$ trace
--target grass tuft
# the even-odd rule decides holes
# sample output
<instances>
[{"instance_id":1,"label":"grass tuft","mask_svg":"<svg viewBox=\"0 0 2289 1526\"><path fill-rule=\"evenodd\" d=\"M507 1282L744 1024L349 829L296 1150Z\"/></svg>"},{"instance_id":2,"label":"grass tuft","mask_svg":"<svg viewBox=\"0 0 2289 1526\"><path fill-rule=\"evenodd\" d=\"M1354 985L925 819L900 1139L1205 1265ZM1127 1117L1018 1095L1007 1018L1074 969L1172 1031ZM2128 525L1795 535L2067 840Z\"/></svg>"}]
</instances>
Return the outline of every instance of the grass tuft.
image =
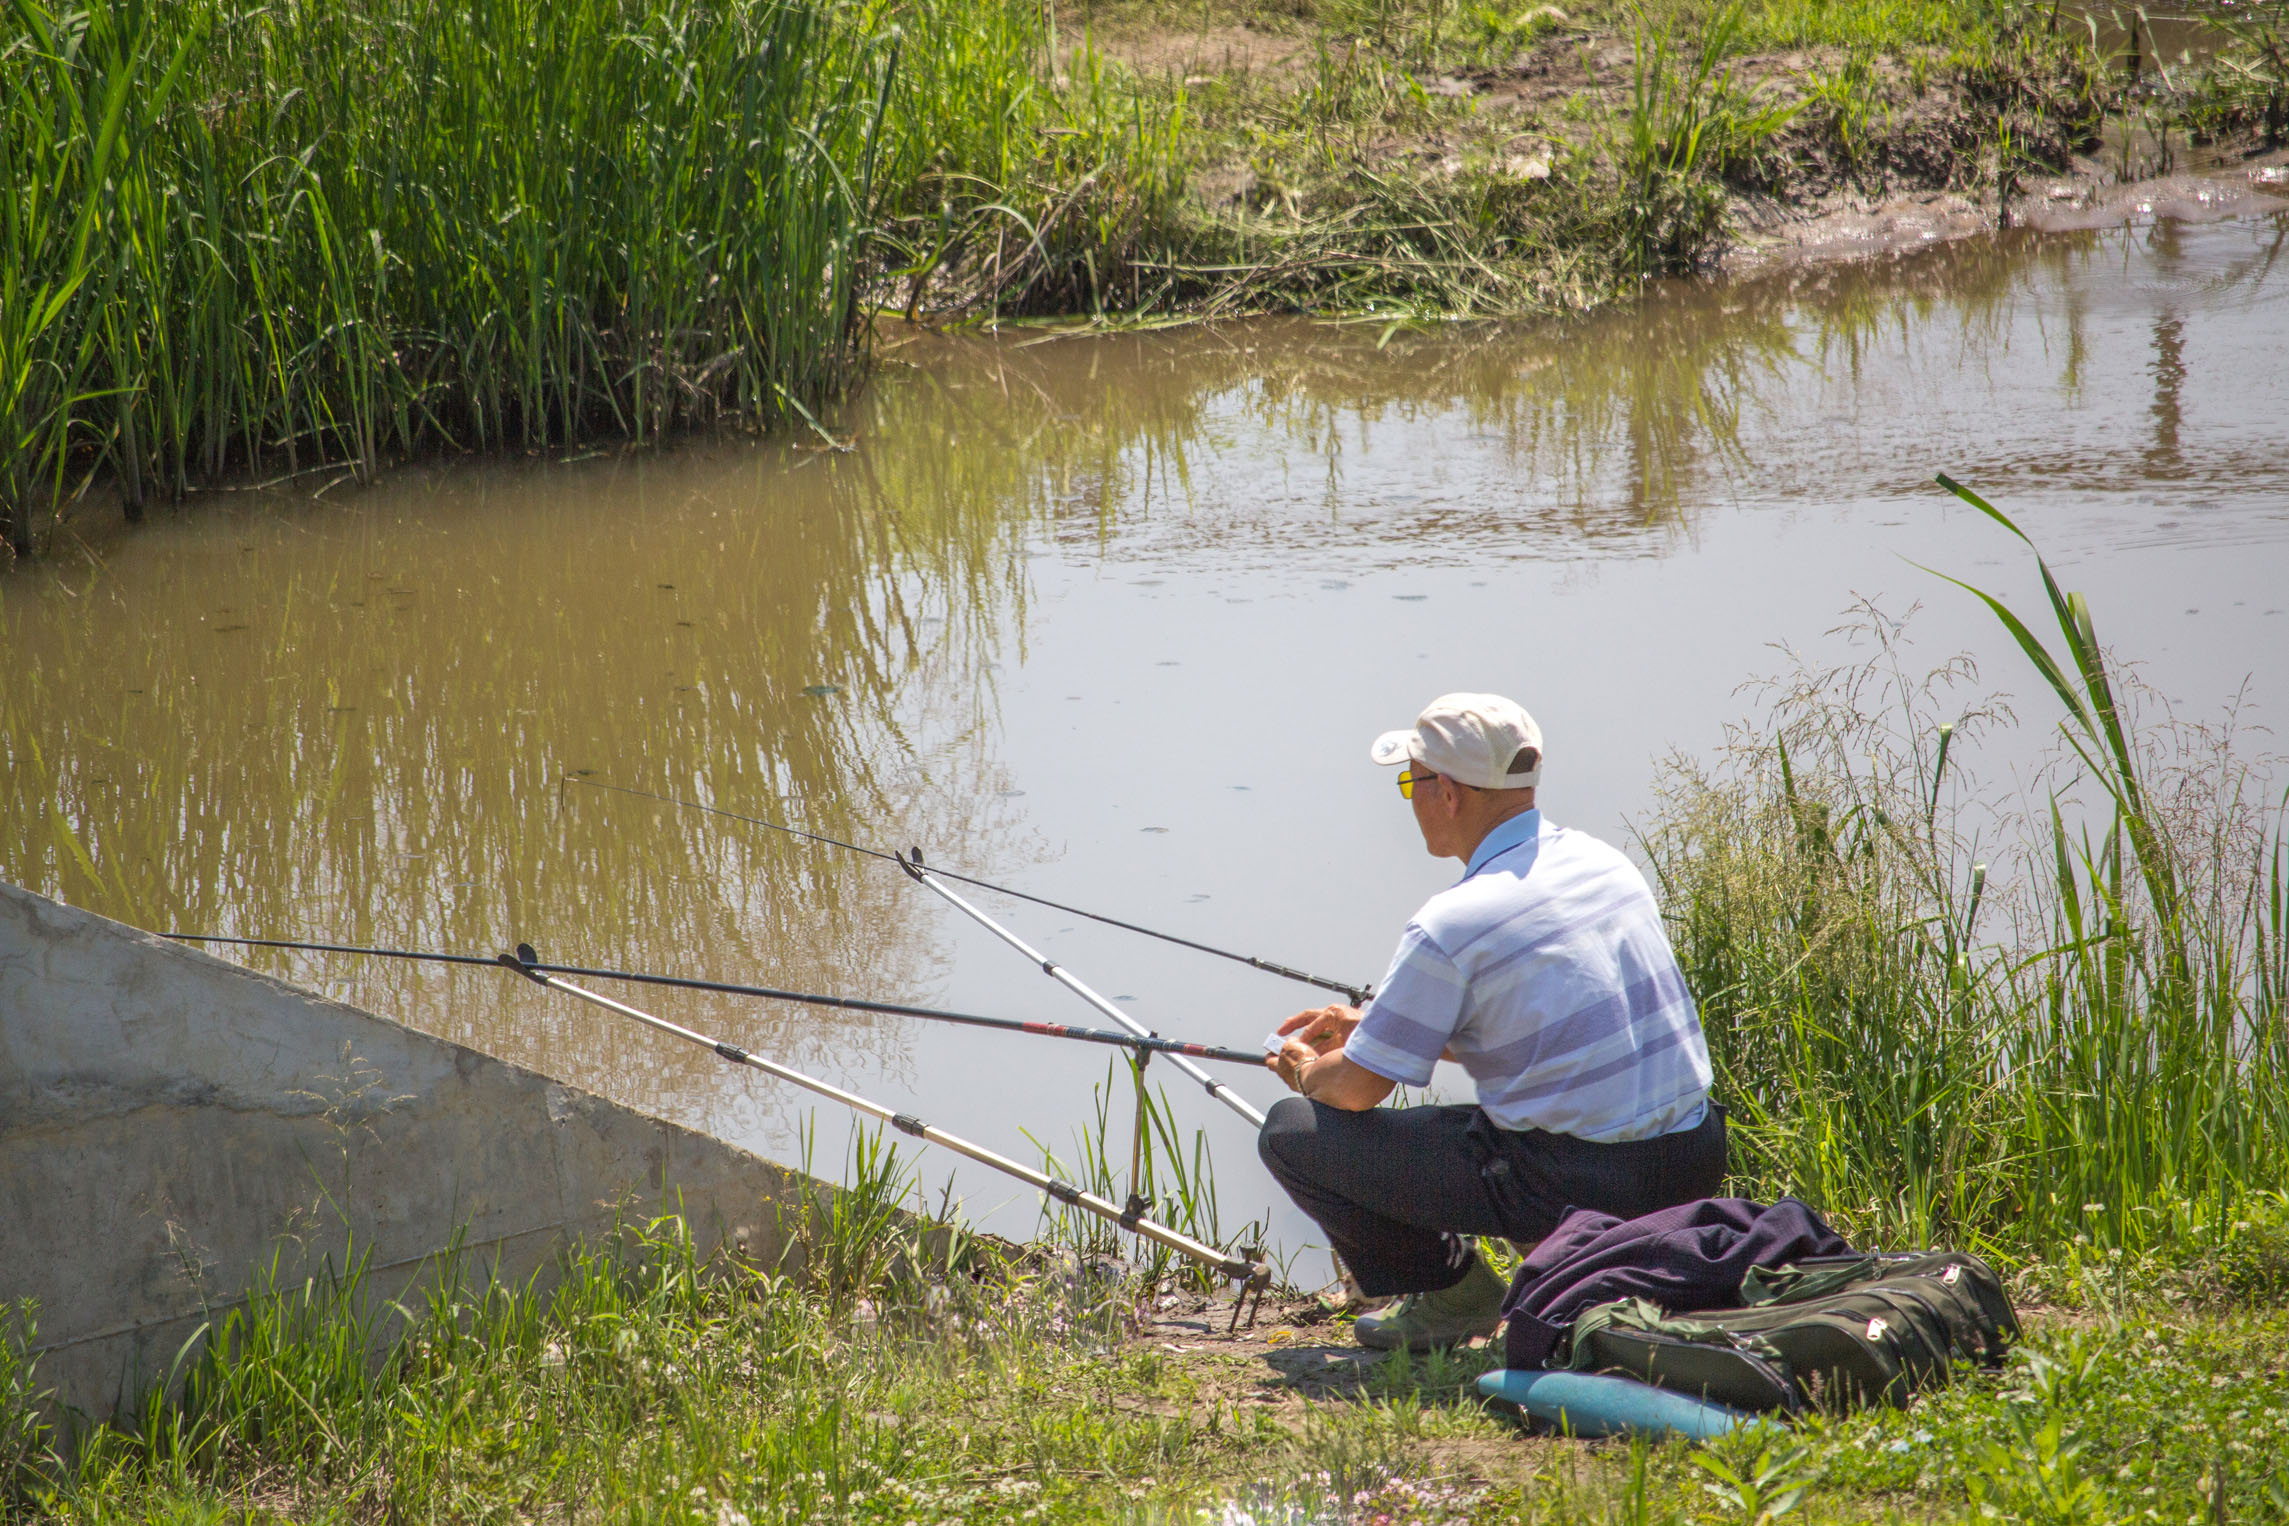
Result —
<instances>
[{"instance_id":1,"label":"grass tuft","mask_svg":"<svg viewBox=\"0 0 2289 1526\"><path fill-rule=\"evenodd\" d=\"M1861 665L1793 676L1777 692L1768 725L1740 736L1722 770L1679 764L1665 810L1643 836L1671 914L1689 985L1700 995L1724 1098L1741 1123L1736 1169L1752 1196L1794 1191L1829 1209L1874 1244L1954 1243L2013 1262L2164 1255L2226 1267L2244 1288L2271 1285L2279 1160L2289 1157L2289 966L2283 946L2289 816L2221 735L2164 724L2141 733L2081 596L2064 593L2043 568L2063 657L1999 601L1987 598L2065 706L2066 780L2028 811L1985 797L1967 780L1966 751L2002 714L1961 695L1975 676L1966 662L1912 680L1901 664L1897 626L1868 610L1862 629L1876 654Z\"/></svg>"}]
</instances>

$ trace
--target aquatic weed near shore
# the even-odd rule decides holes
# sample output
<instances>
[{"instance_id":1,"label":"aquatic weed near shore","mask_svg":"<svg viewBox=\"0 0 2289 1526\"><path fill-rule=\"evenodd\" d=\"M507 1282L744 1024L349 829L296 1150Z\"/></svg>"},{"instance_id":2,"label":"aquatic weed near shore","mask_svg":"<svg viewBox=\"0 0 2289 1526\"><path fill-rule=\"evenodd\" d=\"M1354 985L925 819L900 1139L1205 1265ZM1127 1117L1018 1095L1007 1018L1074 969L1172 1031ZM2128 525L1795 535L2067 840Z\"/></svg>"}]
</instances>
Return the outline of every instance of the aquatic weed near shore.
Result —
<instances>
[{"instance_id":1,"label":"aquatic weed near shore","mask_svg":"<svg viewBox=\"0 0 2289 1526\"><path fill-rule=\"evenodd\" d=\"M728 410L767 418L800 413L842 379L853 357L853 291L897 34L853 11L787 0L684 4L653 0L366 0L338 5L100 0L80 10L22 0L0 17L0 310L0 532L21 551L49 509L97 472L115 482L128 510L233 476L334 467L369 476L386 456L430 447L539 449L601 427L639 440Z\"/></svg>"},{"instance_id":2,"label":"aquatic weed near shore","mask_svg":"<svg viewBox=\"0 0 2289 1526\"><path fill-rule=\"evenodd\" d=\"M1872 663L1787 679L1765 724L1741 734L1721 769L1678 763L1665 805L1642 835L1710 1034L1720 1096L1734 1112L1736 1181L1753 1196L1793 1192L1840 1216L1860 1238L1887 1244L1953 1243L2014 1262L2097 1251L2245 1262L2289 1154L2289 812L2224 734L2158 721L2141 730L2081 597L2061 592L2045 566L2057 653L2007 608L1988 599L2064 709L2065 778L2028 813L1964 790L1965 760L1995 711L1956 694L1974 675L1961 663L1917 681L1900 666L1895 626L1871 610L1863 629L1879 646Z\"/></svg>"}]
</instances>

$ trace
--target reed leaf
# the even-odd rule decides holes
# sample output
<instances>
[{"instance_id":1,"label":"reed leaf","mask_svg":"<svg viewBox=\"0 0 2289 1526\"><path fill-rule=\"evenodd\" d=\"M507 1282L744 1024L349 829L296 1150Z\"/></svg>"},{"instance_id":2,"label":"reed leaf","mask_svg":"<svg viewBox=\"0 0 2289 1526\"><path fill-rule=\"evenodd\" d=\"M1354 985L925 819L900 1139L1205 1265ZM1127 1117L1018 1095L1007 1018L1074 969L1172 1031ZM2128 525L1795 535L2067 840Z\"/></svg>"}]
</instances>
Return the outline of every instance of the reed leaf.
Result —
<instances>
[{"instance_id":1,"label":"reed leaf","mask_svg":"<svg viewBox=\"0 0 2289 1526\"><path fill-rule=\"evenodd\" d=\"M2137 729L2096 645L2084 603L2060 591L2054 604L2075 656L2044 667L2043 643L1999 601L1980 595L2060 691L2075 757L2109 763L2095 819L2055 796L2027 820L1982 793L1970 772L1978 732L2000 715L1951 695L1976 675L1960 662L1929 681L1908 678L1893 626L1871 619L1876 658L1787 680L1768 720L1715 769L1683 762L1644 841L1709 1035L1720 1095L1734 1116L1739 1190L1806 1195L1872 1243L1956 1243L2012 1262L2084 1254L2212 1254L2275 1183L2289 1140L2289 1016L2284 1004L2280 926L2289 898L2289 801L2255 799L2253 766L2180 726ZM1967 820L1982 820L2020 847L2015 867L1998 866ZM1936 799L1941 748L1956 791ZM2099 709L2113 713L2123 745L2112 747Z\"/></svg>"},{"instance_id":2,"label":"reed leaf","mask_svg":"<svg viewBox=\"0 0 2289 1526\"><path fill-rule=\"evenodd\" d=\"M97 0L81 9L13 0L0 15L0 167L17 191L0 215L0 520L21 550L72 481L108 475L128 508L239 474L331 464L368 476L386 459L441 449L541 449L598 431L645 438L729 415L768 421L828 398L852 372L863 336L856 309L899 42L886 14L817 0L572 0L374 0L350 6L260 6L248 0ZM958 1L925 13L926 28L960 21Z\"/></svg>"}]
</instances>

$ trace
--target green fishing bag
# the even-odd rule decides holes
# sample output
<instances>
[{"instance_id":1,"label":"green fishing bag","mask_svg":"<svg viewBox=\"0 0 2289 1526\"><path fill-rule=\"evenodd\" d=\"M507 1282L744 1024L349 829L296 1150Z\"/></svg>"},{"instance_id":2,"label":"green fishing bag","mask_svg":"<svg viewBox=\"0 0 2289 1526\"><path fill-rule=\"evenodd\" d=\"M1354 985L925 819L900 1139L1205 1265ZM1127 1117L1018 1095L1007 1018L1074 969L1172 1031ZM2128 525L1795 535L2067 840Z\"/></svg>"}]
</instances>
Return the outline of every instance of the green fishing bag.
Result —
<instances>
[{"instance_id":1,"label":"green fishing bag","mask_svg":"<svg viewBox=\"0 0 2289 1526\"><path fill-rule=\"evenodd\" d=\"M2020 1327L1997 1273L1980 1258L1950 1251L1902 1255L1856 1255L1811 1259L1774 1269L1755 1269L1743 1284L1743 1308L1672 1315L1641 1299L1626 1299L1588 1309L1572 1326L1567 1364L1576 1370L1617 1373L1745 1410L1843 1409L1880 1402L1903 1407L1913 1392L1947 1383L1960 1365L1998 1366Z\"/></svg>"}]
</instances>

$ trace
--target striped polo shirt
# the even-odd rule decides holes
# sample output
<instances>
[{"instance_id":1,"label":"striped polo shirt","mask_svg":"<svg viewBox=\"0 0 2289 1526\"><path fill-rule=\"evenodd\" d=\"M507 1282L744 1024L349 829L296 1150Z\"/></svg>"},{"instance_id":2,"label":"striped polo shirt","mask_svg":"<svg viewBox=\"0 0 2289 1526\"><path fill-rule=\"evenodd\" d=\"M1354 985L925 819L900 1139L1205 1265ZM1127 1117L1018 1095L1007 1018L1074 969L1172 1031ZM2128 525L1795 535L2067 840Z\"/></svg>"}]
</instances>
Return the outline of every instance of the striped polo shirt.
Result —
<instances>
[{"instance_id":1,"label":"striped polo shirt","mask_svg":"<svg viewBox=\"0 0 2289 1526\"><path fill-rule=\"evenodd\" d=\"M1585 833L1549 826L1536 809L1499 824L1473 852L1461 882L1433 897L1407 926L1388 972L1344 1049L1349 1058L1378 1075L1409 1085L1426 1085L1443 1050L1449 1050L1476 1083L1479 1105L1503 1128L1544 1130L1604 1143L1644 1139L1700 1123L1713 1073L1698 1015L1643 877L1621 852Z\"/></svg>"}]
</instances>

